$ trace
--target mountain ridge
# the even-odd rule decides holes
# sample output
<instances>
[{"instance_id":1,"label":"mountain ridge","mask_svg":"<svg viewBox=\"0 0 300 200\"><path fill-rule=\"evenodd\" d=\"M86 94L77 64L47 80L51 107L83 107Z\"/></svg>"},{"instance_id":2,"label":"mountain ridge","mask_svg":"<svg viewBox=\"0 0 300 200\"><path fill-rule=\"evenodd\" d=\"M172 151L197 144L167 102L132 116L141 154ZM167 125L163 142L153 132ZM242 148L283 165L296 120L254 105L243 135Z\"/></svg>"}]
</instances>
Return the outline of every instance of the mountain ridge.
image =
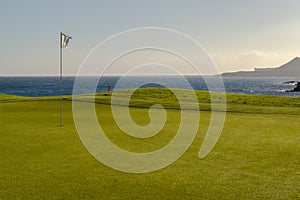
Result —
<instances>
[{"instance_id":1,"label":"mountain ridge","mask_svg":"<svg viewBox=\"0 0 300 200\"><path fill-rule=\"evenodd\" d=\"M300 59L299 57L295 57L295 58L280 66L275 68L255 68L254 71L245 71L231 72L227 72L220 74L224 77L295 77L300 76Z\"/></svg>"}]
</instances>

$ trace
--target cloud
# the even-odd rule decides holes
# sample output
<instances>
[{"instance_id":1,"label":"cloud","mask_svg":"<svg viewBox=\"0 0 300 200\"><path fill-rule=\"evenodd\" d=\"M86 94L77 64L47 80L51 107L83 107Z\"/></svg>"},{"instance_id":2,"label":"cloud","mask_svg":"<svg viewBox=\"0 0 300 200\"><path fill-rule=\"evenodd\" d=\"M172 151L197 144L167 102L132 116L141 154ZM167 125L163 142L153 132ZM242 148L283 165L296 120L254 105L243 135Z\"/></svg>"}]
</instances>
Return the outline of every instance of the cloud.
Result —
<instances>
[{"instance_id":1,"label":"cloud","mask_svg":"<svg viewBox=\"0 0 300 200\"><path fill-rule=\"evenodd\" d=\"M258 57L256 58L263 57L274 56L278 55L276 51L271 52L267 52L260 50L251 50L249 51L240 53L240 55L238 56L243 57Z\"/></svg>"}]
</instances>

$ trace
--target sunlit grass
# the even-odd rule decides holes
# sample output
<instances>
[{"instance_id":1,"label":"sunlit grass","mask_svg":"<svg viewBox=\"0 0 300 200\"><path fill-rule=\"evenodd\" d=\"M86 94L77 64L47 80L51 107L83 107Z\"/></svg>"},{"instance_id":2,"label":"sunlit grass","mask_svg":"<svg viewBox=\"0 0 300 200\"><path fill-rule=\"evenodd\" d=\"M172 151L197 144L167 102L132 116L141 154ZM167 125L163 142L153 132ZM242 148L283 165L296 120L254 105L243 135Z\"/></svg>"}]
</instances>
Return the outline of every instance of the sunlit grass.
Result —
<instances>
[{"instance_id":1,"label":"sunlit grass","mask_svg":"<svg viewBox=\"0 0 300 200\"><path fill-rule=\"evenodd\" d=\"M299 98L275 97L270 97L255 95L241 95L227 94L228 110L225 125L220 139L211 153L205 159L199 160L198 153L210 121L209 93L202 91L196 91L201 110L201 117L198 134L191 147L181 158L171 165L161 170L145 174L128 174L111 169L98 161L89 154L79 139L73 121L70 97L64 97L64 127L59 127L59 98L55 97L27 98L4 95L0 95L0 152L0 199L295 199L300 198L300 125ZM130 112L133 119L140 125L145 125L150 122L148 108L154 103L160 103L167 108L168 118L167 124L161 132L152 138L146 139L137 139L130 137L120 130L115 124L111 113L110 100L111 93L100 93L96 95L96 109L100 124L110 139L119 146L130 151L141 152L151 151L160 148L169 142L176 133L180 116L179 106L174 95L168 89L141 89L134 93L130 103ZM126 95L126 91L120 91L117 95L122 96ZM188 97L190 91L184 91Z\"/></svg>"}]
</instances>

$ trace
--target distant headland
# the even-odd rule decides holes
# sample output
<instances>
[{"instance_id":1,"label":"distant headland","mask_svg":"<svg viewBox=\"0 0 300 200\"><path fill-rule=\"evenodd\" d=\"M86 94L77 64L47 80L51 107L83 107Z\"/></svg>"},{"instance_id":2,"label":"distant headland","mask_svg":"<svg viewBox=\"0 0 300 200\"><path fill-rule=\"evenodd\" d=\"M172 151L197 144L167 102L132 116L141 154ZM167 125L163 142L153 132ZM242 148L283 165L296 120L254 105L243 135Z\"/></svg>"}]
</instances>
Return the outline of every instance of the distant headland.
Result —
<instances>
[{"instance_id":1,"label":"distant headland","mask_svg":"<svg viewBox=\"0 0 300 200\"><path fill-rule=\"evenodd\" d=\"M300 76L300 59L299 57L295 57L295 58L285 64L282 65L276 68L255 68L254 71L244 71L232 72L228 72L221 74L224 77L295 77Z\"/></svg>"}]
</instances>

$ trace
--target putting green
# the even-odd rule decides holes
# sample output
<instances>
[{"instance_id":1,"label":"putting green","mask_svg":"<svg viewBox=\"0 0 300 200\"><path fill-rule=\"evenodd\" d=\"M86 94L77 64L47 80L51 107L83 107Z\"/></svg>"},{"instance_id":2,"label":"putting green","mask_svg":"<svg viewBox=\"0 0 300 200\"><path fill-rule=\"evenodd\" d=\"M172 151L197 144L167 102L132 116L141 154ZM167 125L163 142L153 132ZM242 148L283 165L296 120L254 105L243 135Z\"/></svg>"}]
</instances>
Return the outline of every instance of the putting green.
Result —
<instances>
[{"instance_id":1,"label":"putting green","mask_svg":"<svg viewBox=\"0 0 300 200\"><path fill-rule=\"evenodd\" d=\"M64 97L64 127L59 127L59 101L57 97L33 98L15 97L0 95L0 199L255 199L295 199L300 198L300 123L299 98L270 97L250 95L228 95L228 112L222 134L217 144L211 153L204 159L199 159L198 154L210 121L209 98L207 92L197 92L201 111L200 127L194 142L185 154L173 164L161 170L144 174L130 174L117 171L104 165L91 156L81 142L75 128L72 113L72 103L69 97ZM111 140L120 147L135 152L146 152L158 149L167 144L175 136L180 118L180 111L177 103L173 96L163 89L144 89L138 91L132 99L130 111L133 118L139 125L145 125L149 123L148 107L152 104L164 100L168 116L167 122L163 130L153 137L146 139L137 139L124 134L113 121L109 103L110 93L97 94L96 105L97 114L101 125Z\"/></svg>"}]
</instances>

